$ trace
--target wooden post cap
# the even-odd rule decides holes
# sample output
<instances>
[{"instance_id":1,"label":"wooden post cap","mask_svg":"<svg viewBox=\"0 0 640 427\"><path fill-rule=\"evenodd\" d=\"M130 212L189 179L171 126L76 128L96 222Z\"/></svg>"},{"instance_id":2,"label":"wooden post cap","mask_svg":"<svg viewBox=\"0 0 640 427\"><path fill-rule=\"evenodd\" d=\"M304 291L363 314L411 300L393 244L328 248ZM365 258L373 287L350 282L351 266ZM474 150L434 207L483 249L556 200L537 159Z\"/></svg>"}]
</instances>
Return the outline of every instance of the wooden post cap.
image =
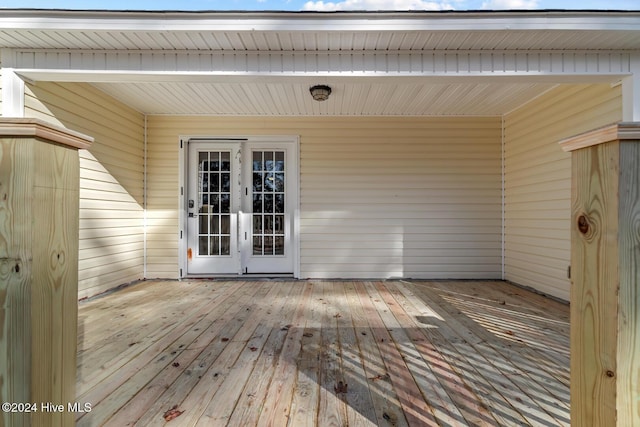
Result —
<instances>
[{"instance_id":1,"label":"wooden post cap","mask_svg":"<svg viewBox=\"0 0 640 427\"><path fill-rule=\"evenodd\" d=\"M33 118L0 118L0 137L33 137L79 149L88 149L94 141L94 139L81 133L48 123L42 120Z\"/></svg>"},{"instance_id":2,"label":"wooden post cap","mask_svg":"<svg viewBox=\"0 0 640 427\"><path fill-rule=\"evenodd\" d=\"M559 141L561 148L566 152L570 152L578 149L592 146L616 140L640 140L640 122L620 122L579 134Z\"/></svg>"}]
</instances>

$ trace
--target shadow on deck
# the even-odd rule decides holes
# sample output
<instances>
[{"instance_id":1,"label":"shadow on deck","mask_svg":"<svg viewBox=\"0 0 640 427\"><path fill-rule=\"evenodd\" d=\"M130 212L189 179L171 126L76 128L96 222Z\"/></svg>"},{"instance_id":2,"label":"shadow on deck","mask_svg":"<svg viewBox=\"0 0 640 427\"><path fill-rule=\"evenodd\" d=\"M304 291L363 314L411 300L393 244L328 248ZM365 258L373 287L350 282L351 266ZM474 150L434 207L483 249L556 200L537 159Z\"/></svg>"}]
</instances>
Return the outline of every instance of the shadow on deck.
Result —
<instances>
[{"instance_id":1,"label":"shadow on deck","mask_svg":"<svg viewBox=\"0 0 640 427\"><path fill-rule=\"evenodd\" d=\"M81 305L78 402L91 402L94 410L78 418L78 425L163 425L165 413L175 407L172 425L241 426L257 425L292 426L394 425L398 426L525 425L546 426L569 425L569 307L501 282L390 282L328 281L240 282L197 281L145 283Z\"/></svg>"}]
</instances>

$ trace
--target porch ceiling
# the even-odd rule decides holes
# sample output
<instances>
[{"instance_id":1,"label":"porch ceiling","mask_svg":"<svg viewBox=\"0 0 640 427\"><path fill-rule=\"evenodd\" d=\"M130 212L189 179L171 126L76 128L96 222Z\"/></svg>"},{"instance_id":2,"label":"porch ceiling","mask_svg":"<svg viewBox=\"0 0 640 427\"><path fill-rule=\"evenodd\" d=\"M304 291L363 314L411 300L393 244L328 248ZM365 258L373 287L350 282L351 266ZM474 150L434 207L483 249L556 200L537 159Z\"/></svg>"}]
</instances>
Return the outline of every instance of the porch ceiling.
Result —
<instances>
[{"instance_id":1,"label":"porch ceiling","mask_svg":"<svg viewBox=\"0 0 640 427\"><path fill-rule=\"evenodd\" d=\"M344 12L337 13L299 12L118 12L44 10L5 10L0 17L0 47L34 55L34 65L46 54L46 61L55 65L62 74L46 76L35 69L17 71L20 75L34 83L42 80L87 82L144 114L281 115L285 116L332 115L408 115L503 115L560 83L587 82L618 82L620 75L581 78L578 72L576 80L548 78L531 72L526 78L444 78L435 74L429 78L412 78L375 72L364 78L346 72L323 71L312 56L323 55L329 62L340 55L340 66L365 59L375 64L371 69L385 69L381 62L429 53L460 56L515 54L560 56L561 63L575 53L637 52L640 46L640 12L537 11L521 12ZM195 77L161 78L159 74L130 78L115 71L111 78L78 68L65 71L64 60L50 59L61 53L77 57L81 64L89 55L106 52L104 70L118 70L118 61L130 54L146 55L173 54L177 62L183 53L186 62L198 54L221 55L240 64L253 60L259 72L254 74L238 72L234 77L207 77L206 70ZM315 66L313 70L303 69L295 78L271 72L270 58L282 55L306 61L304 67ZM327 102L314 102L308 92L309 86L320 83L331 85L333 93Z\"/></svg>"},{"instance_id":2,"label":"porch ceiling","mask_svg":"<svg viewBox=\"0 0 640 427\"><path fill-rule=\"evenodd\" d=\"M392 78L387 81L371 83L353 83L327 78L310 80L306 83L205 83L181 82L145 83L99 83L93 84L99 89L139 111L149 114L196 114L274 116L303 116L326 115L362 116L385 116L471 115L482 116L502 115L514 109L555 85L546 83L514 83L510 84L490 83L408 83ZM329 100L322 102L313 101L308 88L315 83L328 83L333 88Z\"/></svg>"}]
</instances>

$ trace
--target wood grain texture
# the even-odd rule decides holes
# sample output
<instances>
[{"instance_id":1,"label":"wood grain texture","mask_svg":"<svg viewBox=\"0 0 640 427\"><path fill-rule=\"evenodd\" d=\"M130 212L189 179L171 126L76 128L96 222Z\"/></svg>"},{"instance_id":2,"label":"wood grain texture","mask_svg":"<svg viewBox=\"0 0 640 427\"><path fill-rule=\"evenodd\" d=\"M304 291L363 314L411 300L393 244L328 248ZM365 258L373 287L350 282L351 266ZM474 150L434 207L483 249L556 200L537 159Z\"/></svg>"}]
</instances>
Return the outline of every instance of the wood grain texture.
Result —
<instances>
[{"instance_id":1,"label":"wood grain texture","mask_svg":"<svg viewBox=\"0 0 640 427\"><path fill-rule=\"evenodd\" d=\"M620 142L620 178L619 193L621 197L619 211L619 238L618 245L620 273L619 277L620 283L618 317L618 336L617 383L616 392L618 399L616 408L619 426L640 425L640 379L638 374L640 370L640 212L640 140Z\"/></svg>"},{"instance_id":2,"label":"wood grain texture","mask_svg":"<svg viewBox=\"0 0 640 427\"><path fill-rule=\"evenodd\" d=\"M41 120L29 118L4 118L0 123L0 137L31 137L79 149L86 149L90 147L94 139L85 135L57 126L53 125Z\"/></svg>"},{"instance_id":3,"label":"wood grain texture","mask_svg":"<svg viewBox=\"0 0 640 427\"><path fill-rule=\"evenodd\" d=\"M79 169L78 152L59 146L48 144L37 148L35 152L33 222L33 244L32 249L33 259L32 306L32 364L33 368L32 383L32 400L38 402L52 402L66 405L70 402L74 402L76 369L78 255ZM55 416L39 411L33 422L45 421L51 426L66 426L73 422L75 414L65 411Z\"/></svg>"},{"instance_id":4,"label":"wood grain texture","mask_svg":"<svg viewBox=\"0 0 640 427\"><path fill-rule=\"evenodd\" d=\"M19 139L1 138L0 143L0 308L0 353L4 363L0 363L0 395L2 402L24 402L29 401L31 390L31 315L30 311L31 299L31 269L32 259L30 250L32 210L31 198L24 196L31 193L33 186L33 178L31 162L33 154L33 144L21 143ZM3 412L0 417L3 426L29 426L29 419L22 414Z\"/></svg>"},{"instance_id":5,"label":"wood grain texture","mask_svg":"<svg viewBox=\"0 0 640 427\"><path fill-rule=\"evenodd\" d=\"M615 140L636 140L640 139L640 123L632 122L616 123L578 135L559 141L560 145L564 151L573 151L579 149L597 145Z\"/></svg>"},{"instance_id":6,"label":"wood grain texture","mask_svg":"<svg viewBox=\"0 0 640 427\"><path fill-rule=\"evenodd\" d=\"M95 347L95 351L108 353L145 322L162 323L155 317L184 318L179 327L137 342L138 354L128 353L123 365L108 376L97 376L83 386L91 392L77 396L80 401L91 399L95 409L79 418L78 426L166 425L162 415L175 405L182 413L170 425L237 426L407 426L411 425L466 426L569 426L568 383L552 377L557 372L560 379L568 377L568 361L560 362L568 352L568 307L500 282L431 282L289 281L279 282L196 280L179 282L147 282L79 305L84 325L83 339L89 342L105 341L106 347ZM561 336L556 345L540 346L524 341L527 334ZM101 358L89 357L93 347L85 350L80 373L100 368ZM130 318L133 294L146 310L142 318ZM109 328L104 316L105 308L115 320L123 315L129 320ZM194 309L183 314L183 298L170 298L178 291ZM507 326L513 334L500 334Z\"/></svg>"},{"instance_id":7,"label":"wood grain texture","mask_svg":"<svg viewBox=\"0 0 640 427\"><path fill-rule=\"evenodd\" d=\"M67 403L75 402L77 339L78 210L79 162L76 148L29 138L2 138L0 160L0 244L2 313L0 347L4 360L2 364L2 401L62 404L66 410L50 414L41 410L28 414L3 414L5 425L32 425L65 426L73 423L76 414L66 411Z\"/></svg>"},{"instance_id":8,"label":"wood grain texture","mask_svg":"<svg viewBox=\"0 0 640 427\"><path fill-rule=\"evenodd\" d=\"M638 337L638 319L640 304L640 295L638 291L640 255L637 250L640 239L640 140L613 140L573 151L573 209L572 250L573 282L571 320L571 379L572 423L578 426L626 426L640 424L639 385L637 374L640 367L637 360L640 349ZM600 131L594 131L598 138Z\"/></svg>"},{"instance_id":9,"label":"wood grain texture","mask_svg":"<svg viewBox=\"0 0 640 427\"><path fill-rule=\"evenodd\" d=\"M572 158L573 187L572 232L572 278L573 284L571 298L571 383L572 423L577 426L614 426L616 418L616 386L615 381L617 346L617 320L619 281L618 272L618 178L616 172L619 166L619 144L615 142L592 147L574 152Z\"/></svg>"}]
</instances>

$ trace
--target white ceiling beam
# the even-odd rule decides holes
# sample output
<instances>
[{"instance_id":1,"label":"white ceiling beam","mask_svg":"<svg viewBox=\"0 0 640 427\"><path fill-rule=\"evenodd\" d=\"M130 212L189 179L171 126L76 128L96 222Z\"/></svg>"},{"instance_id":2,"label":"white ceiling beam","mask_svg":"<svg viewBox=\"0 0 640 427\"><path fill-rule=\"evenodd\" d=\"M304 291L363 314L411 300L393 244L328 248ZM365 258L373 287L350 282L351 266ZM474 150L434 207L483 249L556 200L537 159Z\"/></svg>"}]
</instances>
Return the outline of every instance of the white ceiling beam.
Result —
<instances>
[{"instance_id":1,"label":"white ceiling beam","mask_svg":"<svg viewBox=\"0 0 640 427\"><path fill-rule=\"evenodd\" d=\"M612 83L619 82L627 76L619 73L607 74L515 74L511 73L495 74L449 74L411 75L395 73L380 74L376 73L309 73L303 74L277 73L249 73L217 72L200 73L164 72L160 73L146 72L44 70L40 69L22 69L15 72L29 83L35 84L39 81L103 83L151 83L172 82L195 83L284 83L299 84L368 83L389 83L392 78L395 83L450 84L481 83L545 83L549 84Z\"/></svg>"},{"instance_id":2,"label":"white ceiling beam","mask_svg":"<svg viewBox=\"0 0 640 427\"><path fill-rule=\"evenodd\" d=\"M601 78L606 81L613 76L626 76L631 74L632 54L627 52L515 52L511 51L475 52L296 52L238 52L234 53L208 52L191 53L158 51L149 52L52 51L17 50L14 54L16 68L20 74L35 81L50 77L63 82L72 77L84 76L83 81L94 77L101 81L173 81L187 79L194 81L212 81L218 78L237 78L241 79L331 77L343 78L382 77L435 77L532 78L541 81L559 81Z\"/></svg>"}]
</instances>

